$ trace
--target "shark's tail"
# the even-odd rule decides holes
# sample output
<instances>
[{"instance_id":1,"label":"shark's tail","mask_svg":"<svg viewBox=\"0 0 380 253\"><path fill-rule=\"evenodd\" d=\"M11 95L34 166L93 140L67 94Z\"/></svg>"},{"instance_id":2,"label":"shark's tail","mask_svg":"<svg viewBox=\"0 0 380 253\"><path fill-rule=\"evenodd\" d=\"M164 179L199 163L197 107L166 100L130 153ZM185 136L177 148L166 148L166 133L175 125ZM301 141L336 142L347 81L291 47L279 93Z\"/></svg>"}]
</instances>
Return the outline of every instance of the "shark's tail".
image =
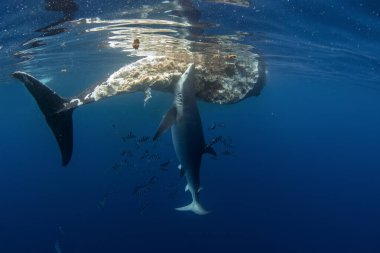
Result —
<instances>
[{"instance_id":1,"label":"shark's tail","mask_svg":"<svg viewBox=\"0 0 380 253\"><path fill-rule=\"evenodd\" d=\"M177 208L175 208L175 210L180 211L191 211L199 215L205 215L209 213L211 213L210 212L203 208L200 203L194 200L193 201L193 202L186 206L181 207Z\"/></svg>"},{"instance_id":2,"label":"shark's tail","mask_svg":"<svg viewBox=\"0 0 380 253\"><path fill-rule=\"evenodd\" d=\"M36 101L55 137L60 149L62 157L62 165L66 166L71 159L73 144L73 134L72 113L75 107L68 108L69 100L61 97L55 92L32 76L23 72L16 72L11 75L17 79L24 83L24 84Z\"/></svg>"}]
</instances>

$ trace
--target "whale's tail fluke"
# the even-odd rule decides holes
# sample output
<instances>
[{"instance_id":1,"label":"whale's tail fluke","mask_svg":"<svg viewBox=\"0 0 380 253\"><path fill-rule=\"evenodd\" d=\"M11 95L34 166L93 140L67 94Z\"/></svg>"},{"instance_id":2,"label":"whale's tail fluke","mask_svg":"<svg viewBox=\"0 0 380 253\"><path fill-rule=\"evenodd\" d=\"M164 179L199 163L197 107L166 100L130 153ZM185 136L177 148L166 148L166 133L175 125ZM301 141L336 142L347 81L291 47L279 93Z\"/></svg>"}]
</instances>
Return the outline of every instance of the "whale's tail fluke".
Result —
<instances>
[{"instance_id":1,"label":"whale's tail fluke","mask_svg":"<svg viewBox=\"0 0 380 253\"><path fill-rule=\"evenodd\" d=\"M36 101L55 137L60 149L62 157L62 165L66 166L71 158L73 146L73 132L72 113L75 107L68 108L69 100L61 97L55 92L35 78L28 74L23 72L14 72L12 76L24 83L24 84Z\"/></svg>"},{"instance_id":2,"label":"whale's tail fluke","mask_svg":"<svg viewBox=\"0 0 380 253\"><path fill-rule=\"evenodd\" d=\"M177 208L175 208L175 210L180 211L191 211L195 213L196 214L201 215L205 215L209 213L211 213L210 212L203 208L199 202L195 201L193 201L193 202L186 206L181 207Z\"/></svg>"}]
</instances>

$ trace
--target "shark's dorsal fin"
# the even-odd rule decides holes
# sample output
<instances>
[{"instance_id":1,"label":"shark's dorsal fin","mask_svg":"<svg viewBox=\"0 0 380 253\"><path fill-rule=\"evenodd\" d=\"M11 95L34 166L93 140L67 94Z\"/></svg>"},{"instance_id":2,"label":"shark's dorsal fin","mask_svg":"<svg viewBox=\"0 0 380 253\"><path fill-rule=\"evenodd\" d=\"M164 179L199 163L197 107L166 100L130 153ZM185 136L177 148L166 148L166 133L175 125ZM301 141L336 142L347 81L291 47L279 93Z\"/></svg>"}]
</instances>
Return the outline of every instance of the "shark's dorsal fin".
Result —
<instances>
[{"instance_id":1,"label":"shark's dorsal fin","mask_svg":"<svg viewBox=\"0 0 380 253\"><path fill-rule=\"evenodd\" d=\"M177 115L177 111L175 106L173 106L165 115L162 120L159 127L156 132L153 138L153 141L157 140L159 137L173 125L176 119Z\"/></svg>"},{"instance_id":2,"label":"shark's dorsal fin","mask_svg":"<svg viewBox=\"0 0 380 253\"><path fill-rule=\"evenodd\" d=\"M212 154L213 156L217 156L216 152L215 151L212 147L213 146L207 145L204 150L204 153Z\"/></svg>"}]
</instances>

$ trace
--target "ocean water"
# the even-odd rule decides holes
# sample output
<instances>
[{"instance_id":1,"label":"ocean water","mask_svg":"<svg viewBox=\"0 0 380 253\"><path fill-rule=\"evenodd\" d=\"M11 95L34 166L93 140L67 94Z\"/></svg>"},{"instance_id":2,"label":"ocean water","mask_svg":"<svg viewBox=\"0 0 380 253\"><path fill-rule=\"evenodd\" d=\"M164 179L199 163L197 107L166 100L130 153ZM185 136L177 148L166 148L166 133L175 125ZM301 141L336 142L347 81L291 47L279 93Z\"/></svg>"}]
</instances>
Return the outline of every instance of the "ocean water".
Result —
<instances>
[{"instance_id":1,"label":"ocean water","mask_svg":"<svg viewBox=\"0 0 380 253\"><path fill-rule=\"evenodd\" d=\"M79 9L62 20L64 12L46 10L46 1L18 1L2 0L0 4L0 120L0 252L62 253L103 252L318 252L380 253L380 53L380 4L375 1L267 0L251 1L248 7L203 1L192 1L193 9L172 16L163 1L75 1ZM173 102L170 94L155 92L145 107L143 93L120 95L78 108L74 113L74 155L68 166L62 168L59 148L36 103L22 84L10 75L15 71L25 71L35 76L63 96L68 97L104 80L117 69L140 58L126 41L132 32L127 27L147 29L143 34L169 36L192 41L226 39L232 47L253 46L266 61L266 85L259 97L251 97L233 105L219 105L198 101L206 142L221 135L224 141L214 144L218 157L204 155L201 170L201 182L204 189L200 194L202 204L212 213L204 216L173 210L190 202L190 194L184 191L186 180L179 176L177 159L168 132L157 144L143 138L153 135L163 115ZM119 25L126 38L116 36L114 23ZM185 19L194 27L180 27ZM160 20L168 20L176 23L164 26ZM127 138L131 132L137 138ZM198 12L197 26L193 23Z\"/></svg>"}]
</instances>

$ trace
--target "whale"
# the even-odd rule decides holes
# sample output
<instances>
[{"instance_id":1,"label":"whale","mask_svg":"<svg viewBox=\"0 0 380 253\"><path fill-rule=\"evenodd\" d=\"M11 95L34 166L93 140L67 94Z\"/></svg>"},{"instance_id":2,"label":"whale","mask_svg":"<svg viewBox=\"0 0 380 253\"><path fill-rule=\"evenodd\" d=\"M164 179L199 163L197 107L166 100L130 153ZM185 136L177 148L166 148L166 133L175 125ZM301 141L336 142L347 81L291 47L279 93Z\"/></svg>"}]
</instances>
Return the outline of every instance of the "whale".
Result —
<instances>
[{"instance_id":1,"label":"whale","mask_svg":"<svg viewBox=\"0 0 380 253\"><path fill-rule=\"evenodd\" d=\"M208 153L217 155L210 145L206 145L201 119L197 105L194 87L194 63L191 62L175 86L173 104L169 110L164 116L153 138L154 142L171 127L172 139L176 155L180 163L179 167L181 175L186 176L187 184L185 190L191 192L192 202L188 205L175 209L179 211L191 211L199 215L204 215L210 212L203 208L199 201L199 193L201 189L200 182L200 174L201 162L203 154Z\"/></svg>"},{"instance_id":2,"label":"whale","mask_svg":"<svg viewBox=\"0 0 380 253\"><path fill-rule=\"evenodd\" d=\"M151 33L140 32L140 25L135 28L129 27L126 31L131 36L125 36L132 40L134 36L140 38L141 44L138 50L132 49L132 41L130 45L131 54L138 59L121 67L104 79L99 81L94 85L85 89L78 94L70 98L64 98L51 89L42 81L28 73L17 71L13 73L13 77L21 81L35 99L49 126L58 144L61 154L62 165L67 166L71 159L73 151L73 125L72 114L76 109L85 105L118 95L139 92L145 93L146 99L150 98L151 90L169 93L173 92L178 81L191 63L195 65L192 75L194 79L193 86L196 94L196 98L209 103L218 104L230 104L237 103L251 96L259 96L265 84L265 66L264 59L250 46L237 43L232 47L229 39L220 38L217 42L209 41L195 41L184 38L178 38L160 34L158 28L151 28ZM184 21L194 10L187 0L175 1L178 8L172 8L177 11L181 9ZM155 20L156 24L177 26L182 25L191 31L192 23L197 23L195 14L191 24L185 22L172 24L166 20ZM151 19L132 20L146 26L151 25ZM167 50L158 45L173 44L177 45ZM86 22L98 22L108 24L107 21L97 20L81 21ZM118 20L123 24L124 20ZM115 43L118 45L126 43ZM150 35L159 32L154 36Z\"/></svg>"},{"instance_id":3,"label":"whale","mask_svg":"<svg viewBox=\"0 0 380 253\"><path fill-rule=\"evenodd\" d=\"M177 82L185 71L187 66L193 61L197 64L192 73L195 79L193 85L197 98L209 103L220 104L231 104L239 102L251 96L258 96L263 88L265 83L264 66L254 53L246 55L231 62L227 59L218 57L205 57L201 53L180 54L155 56L148 56L122 67L110 75L106 80L88 88L71 98L62 97L35 77L27 73L20 71L13 72L12 76L22 82L29 91L36 101L56 139L60 149L63 166L67 166L71 159L73 148L73 124L72 115L75 108L118 95L139 92L145 93L147 99L152 90L161 92L172 93Z\"/></svg>"}]
</instances>

